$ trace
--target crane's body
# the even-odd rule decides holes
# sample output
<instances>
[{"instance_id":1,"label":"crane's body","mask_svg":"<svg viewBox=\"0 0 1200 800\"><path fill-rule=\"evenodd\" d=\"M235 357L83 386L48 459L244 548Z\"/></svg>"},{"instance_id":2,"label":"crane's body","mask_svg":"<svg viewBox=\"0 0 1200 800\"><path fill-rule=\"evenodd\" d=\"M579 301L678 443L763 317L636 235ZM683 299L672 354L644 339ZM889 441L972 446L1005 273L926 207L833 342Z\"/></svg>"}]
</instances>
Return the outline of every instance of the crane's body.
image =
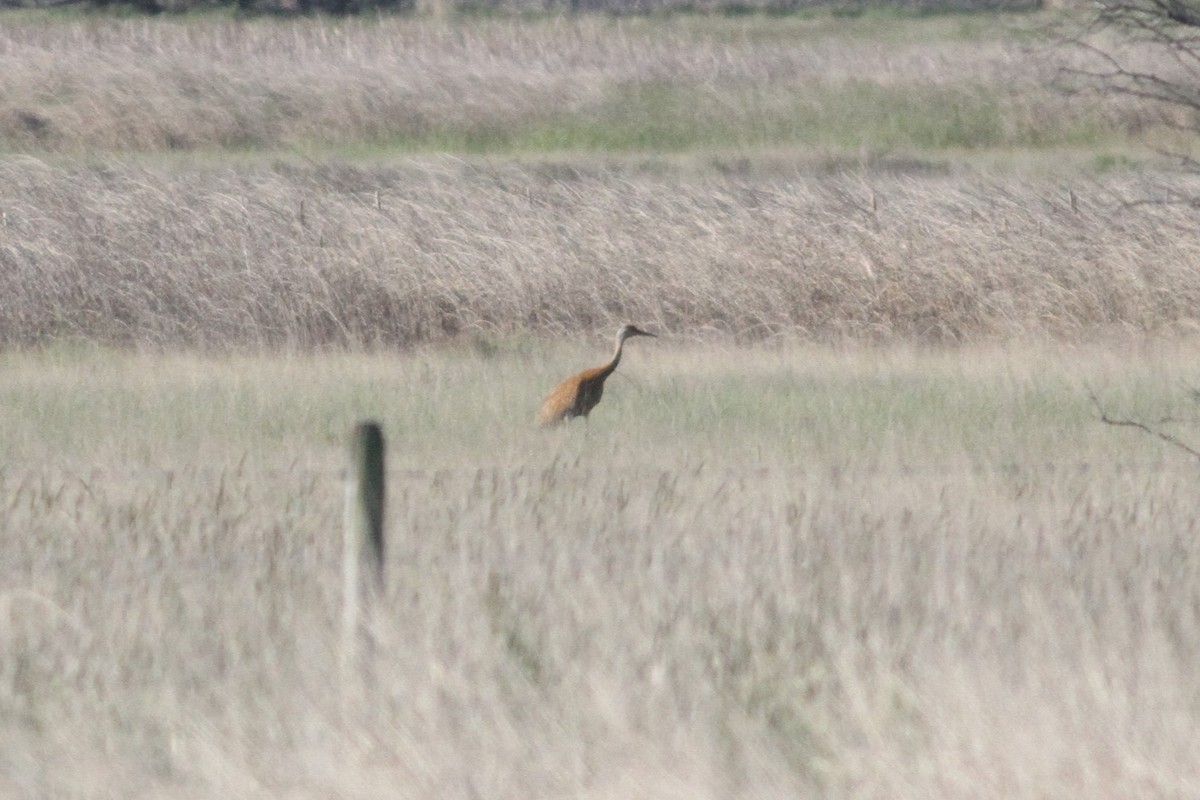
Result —
<instances>
[{"instance_id":1,"label":"crane's body","mask_svg":"<svg viewBox=\"0 0 1200 800\"><path fill-rule=\"evenodd\" d=\"M613 373L620 361L625 340L633 336L656 336L631 325L625 325L617 332L615 349L612 359L606 364L585 370L562 381L549 393L538 415L540 425L551 425L568 421L579 416L586 418L602 397L605 380Z\"/></svg>"}]
</instances>

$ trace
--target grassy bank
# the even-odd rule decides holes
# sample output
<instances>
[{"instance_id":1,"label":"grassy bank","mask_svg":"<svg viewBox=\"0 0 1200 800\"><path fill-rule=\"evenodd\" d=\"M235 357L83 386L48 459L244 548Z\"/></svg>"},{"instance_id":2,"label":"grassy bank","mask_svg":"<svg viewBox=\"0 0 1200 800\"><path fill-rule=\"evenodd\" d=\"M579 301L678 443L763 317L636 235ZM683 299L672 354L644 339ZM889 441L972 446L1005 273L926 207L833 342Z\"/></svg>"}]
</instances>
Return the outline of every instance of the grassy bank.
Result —
<instances>
[{"instance_id":1,"label":"grassy bank","mask_svg":"<svg viewBox=\"0 0 1200 800\"><path fill-rule=\"evenodd\" d=\"M69 348L0 357L6 379L2 397L10 423L0 434L10 464L127 465L176 466L189 462L270 455L269 462L339 463L346 433L357 418L378 418L401 438L396 465L413 470L533 462L554 457L552 444L629 448L635 441L649 460L719 461L744 468L758 462L956 466L971 453L980 464L1125 461L1117 444L1129 439L1095 425L1085 387L1093 386L1120 411L1150 419L1187 416L1188 344L1083 349L1082 364L1070 366L1077 349L1026 345L988 346L929 352L903 347L833 349L792 345L752 348L688 344L667 336L633 343L588 429L597 433L596 441L531 430L543 394L570 371L608 358L611 337L581 337L559 345L526 339L368 355L217 356L142 354Z\"/></svg>"}]
</instances>

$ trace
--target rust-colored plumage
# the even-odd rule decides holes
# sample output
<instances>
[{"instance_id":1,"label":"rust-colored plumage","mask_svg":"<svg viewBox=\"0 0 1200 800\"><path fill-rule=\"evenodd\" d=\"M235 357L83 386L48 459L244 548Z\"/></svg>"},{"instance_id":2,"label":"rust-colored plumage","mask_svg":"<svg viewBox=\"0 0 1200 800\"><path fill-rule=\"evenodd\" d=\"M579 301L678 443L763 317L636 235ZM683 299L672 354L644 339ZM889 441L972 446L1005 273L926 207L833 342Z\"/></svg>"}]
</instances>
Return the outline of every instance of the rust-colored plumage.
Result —
<instances>
[{"instance_id":1,"label":"rust-colored plumage","mask_svg":"<svg viewBox=\"0 0 1200 800\"><path fill-rule=\"evenodd\" d=\"M581 416L585 418L601 399L605 381L612 373L620 361L625 340L633 336L656 336L631 325L625 325L617 332L615 352L608 364L585 370L562 381L548 395L538 415L540 425L550 425L568 421L573 418Z\"/></svg>"}]
</instances>

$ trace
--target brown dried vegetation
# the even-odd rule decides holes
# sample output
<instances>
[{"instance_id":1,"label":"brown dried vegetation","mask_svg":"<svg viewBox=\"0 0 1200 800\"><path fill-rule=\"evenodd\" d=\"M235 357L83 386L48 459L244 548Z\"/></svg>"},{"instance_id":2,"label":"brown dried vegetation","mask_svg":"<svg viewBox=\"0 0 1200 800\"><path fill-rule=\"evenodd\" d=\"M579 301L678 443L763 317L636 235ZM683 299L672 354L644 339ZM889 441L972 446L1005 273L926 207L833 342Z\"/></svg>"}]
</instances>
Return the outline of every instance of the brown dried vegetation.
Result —
<instances>
[{"instance_id":1,"label":"brown dried vegetation","mask_svg":"<svg viewBox=\"0 0 1200 800\"><path fill-rule=\"evenodd\" d=\"M1154 332L1190 325L1200 307L1200 254L1194 209L1178 204L1123 205L1122 199L1161 195L1187 188L1184 179L1139 177L1060 181L957 177L684 177L505 165L477 167L442 159L396 168L253 168L185 172L137 167L58 167L17 159L0 165L0 343L28 345L61 339L203 347L409 345L469 333L487 335L611 328L630 318L674 334L720 333L743 341L785 335L815 340L963 342L989 337L1080 337L1103 331Z\"/></svg>"}]
</instances>

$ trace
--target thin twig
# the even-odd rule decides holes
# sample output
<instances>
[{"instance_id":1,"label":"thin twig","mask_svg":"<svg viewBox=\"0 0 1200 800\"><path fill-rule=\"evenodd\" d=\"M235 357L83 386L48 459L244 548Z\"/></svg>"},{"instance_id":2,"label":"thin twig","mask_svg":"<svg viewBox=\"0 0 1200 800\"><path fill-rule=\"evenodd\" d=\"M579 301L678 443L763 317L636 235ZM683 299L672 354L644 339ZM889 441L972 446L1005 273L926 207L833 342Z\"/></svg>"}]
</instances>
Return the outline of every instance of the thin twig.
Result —
<instances>
[{"instance_id":1,"label":"thin twig","mask_svg":"<svg viewBox=\"0 0 1200 800\"><path fill-rule=\"evenodd\" d=\"M1200 459L1200 452L1176 437L1166 432L1150 426L1137 420L1129 419L1121 419L1110 417L1092 389L1087 386L1088 396L1098 412L1100 421L1108 425L1115 426L1131 427L1158 438L1186 452L1195 458Z\"/></svg>"}]
</instances>

